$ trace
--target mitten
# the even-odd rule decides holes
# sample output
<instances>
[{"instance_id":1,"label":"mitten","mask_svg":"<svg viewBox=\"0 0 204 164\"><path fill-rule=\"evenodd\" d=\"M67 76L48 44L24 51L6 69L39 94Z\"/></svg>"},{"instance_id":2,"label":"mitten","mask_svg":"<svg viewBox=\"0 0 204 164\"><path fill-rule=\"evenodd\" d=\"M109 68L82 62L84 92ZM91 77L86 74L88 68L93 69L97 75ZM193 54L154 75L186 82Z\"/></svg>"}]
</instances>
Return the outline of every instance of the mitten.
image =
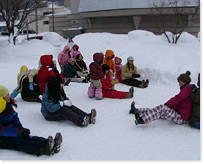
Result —
<instances>
[{"instance_id":1,"label":"mitten","mask_svg":"<svg viewBox=\"0 0 204 164\"><path fill-rule=\"evenodd\" d=\"M34 90L33 83L31 83L33 82L29 83L29 88L32 92Z\"/></svg>"},{"instance_id":2,"label":"mitten","mask_svg":"<svg viewBox=\"0 0 204 164\"><path fill-rule=\"evenodd\" d=\"M13 98L14 98L18 95L18 91L16 89L11 93L10 97Z\"/></svg>"},{"instance_id":3,"label":"mitten","mask_svg":"<svg viewBox=\"0 0 204 164\"><path fill-rule=\"evenodd\" d=\"M139 78L140 76L140 74L132 74L132 77L135 78Z\"/></svg>"},{"instance_id":4,"label":"mitten","mask_svg":"<svg viewBox=\"0 0 204 164\"><path fill-rule=\"evenodd\" d=\"M113 79L111 82L112 85L118 84L118 80L117 79Z\"/></svg>"},{"instance_id":5,"label":"mitten","mask_svg":"<svg viewBox=\"0 0 204 164\"><path fill-rule=\"evenodd\" d=\"M26 128L23 128L20 132L21 137L26 138L28 138L30 134L30 130Z\"/></svg>"},{"instance_id":6,"label":"mitten","mask_svg":"<svg viewBox=\"0 0 204 164\"><path fill-rule=\"evenodd\" d=\"M69 100L64 100L64 106L72 107L70 106L72 106L72 102Z\"/></svg>"}]
</instances>

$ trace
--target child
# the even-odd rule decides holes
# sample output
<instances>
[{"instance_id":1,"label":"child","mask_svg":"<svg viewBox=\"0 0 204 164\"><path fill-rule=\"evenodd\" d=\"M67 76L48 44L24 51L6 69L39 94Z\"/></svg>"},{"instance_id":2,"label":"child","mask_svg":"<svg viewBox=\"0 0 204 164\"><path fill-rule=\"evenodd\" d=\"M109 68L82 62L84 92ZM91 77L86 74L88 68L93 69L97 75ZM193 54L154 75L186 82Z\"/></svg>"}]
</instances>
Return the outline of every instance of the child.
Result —
<instances>
[{"instance_id":1,"label":"child","mask_svg":"<svg viewBox=\"0 0 204 164\"><path fill-rule=\"evenodd\" d=\"M166 103L150 109L151 108L142 108L136 109L134 106L135 102L132 102L131 107L131 111L130 109L129 113L135 114L136 121L135 119L136 126L138 124L146 124L150 123L150 122L160 118L165 119L172 121L176 124L185 124L187 123L192 110L192 104L191 95L193 88L194 90L194 85L190 84L191 80L190 75L191 74L188 70L185 74L181 74L177 79L180 87L180 93L175 96L166 102Z\"/></svg>"},{"instance_id":2,"label":"child","mask_svg":"<svg viewBox=\"0 0 204 164\"><path fill-rule=\"evenodd\" d=\"M88 83L88 81L86 77L85 79L80 77L77 73L77 69L75 65L75 59L71 58L70 58L68 62L69 63L65 65L64 70L64 79L67 84L67 81L82 83Z\"/></svg>"},{"instance_id":3,"label":"child","mask_svg":"<svg viewBox=\"0 0 204 164\"><path fill-rule=\"evenodd\" d=\"M64 67L67 63L69 58L71 58L70 51L70 47L67 45L66 45L63 50L58 56L58 62L60 66L62 75L64 72Z\"/></svg>"},{"instance_id":4,"label":"child","mask_svg":"<svg viewBox=\"0 0 204 164\"><path fill-rule=\"evenodd\" d=\"M20 73L18 73L17 80L17 86L14 90L11 95L11 98L15 98L20 92L21 94L21 96L24 101L35 102L41 102L41 98L40 100L39 95L41 95L40 89L39 89L37 77L38 71L37 69L32 69L28 70L28 67L24 65L22 65L20 69Z\"/></svg>"},{"instance_id":5,"label":"child","mask_svg":"<svg viewBox=\"0 0 204 164\"><path fill-rule=\"evenodd\" d=\"M76 57L76 60L75 65L77 70L77 74L80 76L87 77L88 73L87 67L85 62L84 62L82 54L78 54Z\"/></svg>"},{"instance_id":6,"label":"child","mask_svg":"<svg viewBox=\"0 0 204 164\"><path fill-rule=\"evenodd\" d=\"M104 55L101 53L96 53L93 55L93 59L94 63L93 61L89 66L90 74L89 72L90 78L90 87L88 89L88 94L89 98L91 98L95 97L96 100L102 100L103 98L102 89L102 85L100 79L101 78L103 77L103 73L101 63L102 65L103 61Z\"/></svg>"},{"instance_id":7,"label":"child","mask_svg":"<svg viewBox=\"0 0 204 164\"><path fill-rule=\"evenodd\" d=\"M55 76L55 74L53 70L50 70L48 69L54 66L52 59L53 58L49 55L42 55L40 59L42 66L41 66L37 76L38 82L40 84L40 88L41 94L44 94L45 92L45 86L47 82L51 79L51 77Z\"/></svg>"},{"instance_id":8,"label":"child","mask_svg":"<svg viewBox=\"0 0 204 164\"><path fill-rule=\"evenodd\" d=\"M104 64L107 64L110 68L109 75L111 78L112 79L113 79L115 72L115 64L113 59L115 56L113 51L111 50L107 50L105 54Z\"/></svg>"},{"instance_id":9,"label":"child","mask_svg":"<svg viewBox=\"0 0 204 164\"><path fill-rule=\"evenodd\" d=\"M145 88L148 87L149 82L148 78L145 82L145 80L140 81L134 78L139 78L140 76L137 72L137 67L133 64L134 60L135 59L131 56L130 55L127 59L127 64L123 66L122 67L122 79L121 83L128 85L137 87L141 88Z\"/></svg>"},{"instance_id":10,"label":"child","mask_svg":"<svg viewBox=\"0 0 204 164\"><path fill-rule=\"evenodd\" d=\"M122 71L121 70L122 66L121 62L122 64L122 59L118 57L115 57L114 61L115 59L115 68L116 72L115 75L116 79L118 79L119 84L122 80L121 77Z\"/></svg>"},{"instance_id":11,"label":"child","mask_svg":"<svg viewBox=\"0 0 204 164\"><path fill-rule=\"evenodd\" d=\"M72 38L69 38L68 41L67 45L70 47L70 51L72 51L72 46L73 48L74 43Z\"/></svg>"},{"instance_id":12,"label":"child","mask_svg":"<svg viewBox=\"0 0 204 164\"><path fill-rule=\"evenodd\" d=\"M13 106L17 107L13 99L10 98L8 89L3 86L0 85L0 103L1 101L0 110L0 149L7 149L21 151L29 154L38 155L36 156L43 155L53 155L54 153L58 153L60 150L60 146L62 142L62 138L61 133L56 133L55 139L53 139L50 135L46 140L46 138L35 136L30 136L30 130L26 128L23 127L18 117L18 113L14 111Z\"/></svg>"},{"instance_id":13,"label":"child","mask_svg":"<svg viewBox=\"0 0 204 164\"><path fill-rule=\"evenodd\" d=\"M104 75L104 77L100 78L102 85L102 87L103 97L112 98L116 98L120 99L131 98L133 97L133 94L134 90L132 86L129 90L129 92L124 92L111 89L114 85L118 83L118 80L116 79L111 80L110 76L108 75L110 67L108 65L104 64L103 63L102 68Z\"/></svg>"},{"instance_id":14,"label":"child","mask_svg":"<svg viewBox=\"0 0 204 164\"><path fill-rule=\"evenodd\" d=\"M198 79L198 83L197 81L198 88L194 88L194 89L191 95L191 99L193 103L192 110L192 112L189 119L189 123L191 127L196 127L194 128L200 129L200 74L199 72Z\"/></svg>"},{"instance_id":15,"label":"child","mask_svg":"<svg viewBox=\"0 0 204 164\"><path fill-rule=\"evenodd\" d=\"M79 46L75 44L73 47L71 54L71 58L76 59L76 57L79 53L80 54L82 53L78 50L79 48Z\"/></svg>"},{"instance_id":16,"label":"child","mask_svg":"<svg viewBox=\"0 0 204 164\"><path fill-rule=\"evenodd\" d=\"M72 103L67 97L64 91L63 87L64 87L62 79L59 77L53 77L50 82L47 83L46 91L43 95L42 103L41 108L41 112L45 119L49 121L54 121L67 120L71 121L79 126L88 126L89 123L95 123L96 111L97 110L93 109L92 108L91 113L88 114L75 106Z\"/></svg>"}]
</instances>

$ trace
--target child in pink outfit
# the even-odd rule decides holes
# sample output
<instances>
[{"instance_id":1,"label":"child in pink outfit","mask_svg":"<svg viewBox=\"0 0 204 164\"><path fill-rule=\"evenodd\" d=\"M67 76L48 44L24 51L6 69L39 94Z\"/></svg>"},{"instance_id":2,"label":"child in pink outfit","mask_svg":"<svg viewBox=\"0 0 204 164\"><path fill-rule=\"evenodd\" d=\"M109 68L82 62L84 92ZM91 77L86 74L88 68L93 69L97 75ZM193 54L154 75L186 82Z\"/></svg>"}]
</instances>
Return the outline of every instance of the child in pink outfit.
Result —
<instances>
[{"instance_id":1,"label":"child in pink outfit","mask_svg":"<svg viewBox=\"0 0 204 164\"><path fill-rule=\"evenodd\" d=\"M115 68L116 72L115 75L116 79L118 79L119 84L122 80L121 77L122 71L121 70L122 66L121 62L122 64L122 59L118 57L115 57L114 62L115 60Z\"/></svg>"},{"instance_id":2,"label":"child in pink outfit","mask_svg":"<svg viewBox=\"0 0 204 164\"><path fill-rule=\"evenodd\" d=\"M71 58L76 59L76 57L79 53L80 54L82 53L78 50L79 48L79 46L75 44L72 49L71 56Z\"/></svg>"}]
</instances>

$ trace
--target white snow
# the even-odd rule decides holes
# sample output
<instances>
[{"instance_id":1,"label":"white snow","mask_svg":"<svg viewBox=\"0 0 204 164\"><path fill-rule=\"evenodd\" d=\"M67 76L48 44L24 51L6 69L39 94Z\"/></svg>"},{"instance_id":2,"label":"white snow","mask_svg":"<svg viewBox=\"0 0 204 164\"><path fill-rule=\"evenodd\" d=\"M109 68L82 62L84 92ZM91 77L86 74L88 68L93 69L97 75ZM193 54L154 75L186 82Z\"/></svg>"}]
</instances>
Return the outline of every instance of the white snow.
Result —
<instances>
[{"instance_id":1,"label":"white snow","mask_svg":"<svg viewBox=\"0 0 204 164\"><path fill-rule=\"evenodd\" d=\"M112 49L116 56L122 57L122 64L126 64L126 60L128 56L133 56L135 59L134 63L137 67L142 79L148 78L150 81L149 87L145 89L135 88L133 99L110 99L106 98L100 101L93 99L89 99L87 95L89 84L75 83L71 83L65 89L66 94L71 100L73 104L88 112L95 107L97 111L97 117L96 124L84 128L78 127L69 121L53 122L46 121L41 114L40 110L41 106L39 103L26 102L22 100L20 94L16 98L18 105L17 111L23 126L30 129L32 135L47 137L50 135L54 136L56 132L61 132L63 137L63 141L60 152L53 156L42 156L38 157L15 151L0 149L0 160L201 160L200 152L201 148L200 143L200 130L194 129L187 125L177 125L166 120L158 120L146 125L135 125L134 120L134 116L129 114L130 105L132 101L136 101L136 107L153 107L164 103L179 92L179 86L176 77L190 69L191 73L192 83L197 84L197 76L200 71L200 41L190 35L185 33L181 41L176 45L167 43L162 36L158 36L146 31L132 31L127 34L119 35L107 33L89 33L76 36L73 40L78 44L86 62L89 65L95 52L104 52L108 49ZM67 42L68 41L54 33L46 33L43 40L33 40L27 41L20 38L16 46L7 43L8 37L0 37L0 85L6 86L11 93L16 86L17 76L19 72L21 65L27 65L29 69L36 68L41 55L48 54L53 54L55 61ZM116 84L115 89L127 92L130 87L122 84Z\"/></svg>"}]
</instances>

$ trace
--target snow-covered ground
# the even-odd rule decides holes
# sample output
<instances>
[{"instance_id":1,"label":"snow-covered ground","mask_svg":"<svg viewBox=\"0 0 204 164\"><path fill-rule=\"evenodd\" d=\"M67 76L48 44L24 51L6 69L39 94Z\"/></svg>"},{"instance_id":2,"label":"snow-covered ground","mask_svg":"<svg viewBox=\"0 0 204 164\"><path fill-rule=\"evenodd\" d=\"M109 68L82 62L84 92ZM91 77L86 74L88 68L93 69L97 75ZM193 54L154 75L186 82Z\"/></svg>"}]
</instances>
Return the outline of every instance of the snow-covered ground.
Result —
<instances>
[{"instance_id":1,"label":"snow-covered ground","mask_svg":"<svg viewBox=\"0 0 204 164\"><path fill-rule=\"evenodd\" d=\"M136 107L152 107L164 103L179 92L179 86L177 81L177 77L188 70L192 71L191 72L192 83L197 84L197 76L200 71L200 43L197 38L186 33L182 34L180 42L176 45L167 43L163 36L155 36L153 33L145 31L132 31L127 34L119 35L107 33L89 33L76 36L73 40L78 44L86 62L88 66L92 61L92 57L95 52L104 52L108 49L112 49L115 53L115 55L122 58L122 64L126 64L126 60L128 56L134 56L135 60L134 63L137 67L142 79L148 78L150 81L149 87L145 89L135 88L134 98L121 100L117 99L110 99L106 98L100 101L93 99L89 99L87 95L89 84L75 83L71 83L65 89L66 93L73 103L88 113L93 108L97 108L97 117L96 124L84 128L80 128L68 121L54 122L49 122L44 119L40 111L41 105L38 103L34 103L22 101L20 94L16 97L18 105L17 111L23 125L31 130L31 135L47 137L50 135L54 136L56 132L61 132L63 136L63 141L60 153L53 156L42 156L38 157L15 151L7 150L0 150L0 160L201 160L200 152L201 148L200 143L200 130L194 129L186 125L176 125L171 122L164 120L158 120L146 125L135 125L134 120L134 116L128 114L132 100L136 102ZM17 46L9 45L6 37L0 37L0 85L6 86L11 93L16 86L16 77L19 72L21 65L27 65L29 69L36 68L41 55L48 54L53 54L55 60L64 47L67 41L55 33L44 33L44 39L27 41L19 36ZM128 92L129 86L121 84L116 84L115 89Z\"/></svg>"}]
</instances>

